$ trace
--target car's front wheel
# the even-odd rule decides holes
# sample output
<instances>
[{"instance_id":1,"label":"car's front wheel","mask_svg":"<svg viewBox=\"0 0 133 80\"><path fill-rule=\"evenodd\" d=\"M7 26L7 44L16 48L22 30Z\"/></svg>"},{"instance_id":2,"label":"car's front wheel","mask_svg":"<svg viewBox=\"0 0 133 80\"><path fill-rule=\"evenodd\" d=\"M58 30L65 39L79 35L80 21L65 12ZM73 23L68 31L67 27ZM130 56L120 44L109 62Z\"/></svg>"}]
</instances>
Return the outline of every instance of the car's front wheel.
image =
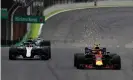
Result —
<instances>
[{"instance_id":1,"label":"car's front wheel","mask_svg":"<svg viewBox=\"0 0 133 80\"><path fill-rule=\"evenodd\" d=\"M45 54L40 55L40 59L43 60L49 60L50 58L50 54L49 53L45 53Z\"/></svg>"},{"instance_id":2,"label":"car's front wheel","mask_svg":"<svg viewBox=\"0 0 133 80\"><path fill-rule=\"evenodd\" d=\"M12 54L15 52L14 49L10 49L9 52L9 60L16 60L16 55Z\"/></svg>"},{"instance_id":3,"label":"car's front wheel","mask_svg":"<svg viewBox=\"0 0 133 80\"><path fill-rule=\"evenodd\" d=\"M16 60L16 56L14 55L9 55L9 60Z\"/></svg>"}]
</instances>

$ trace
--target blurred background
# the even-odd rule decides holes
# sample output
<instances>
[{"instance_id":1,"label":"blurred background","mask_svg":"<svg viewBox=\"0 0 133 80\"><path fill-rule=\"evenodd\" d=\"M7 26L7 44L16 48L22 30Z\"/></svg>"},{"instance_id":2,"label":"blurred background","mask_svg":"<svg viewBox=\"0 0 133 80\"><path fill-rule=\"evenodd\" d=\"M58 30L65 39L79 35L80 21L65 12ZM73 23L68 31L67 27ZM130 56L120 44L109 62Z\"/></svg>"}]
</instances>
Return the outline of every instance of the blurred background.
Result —
<instances>
[{"instance_id":1,"label":"blurred background","mask_svg":"<svg viewBox=\"0 0 133 80\"><path fill-rule=\"evenodd\" d=\"M2 0L1 3L2 10L3 9L5 9L5 13L4 11L1 12L5 15L6 14L8 14L8 16L5 16L5 17L1 19L1 45L4 46L9 46L17 43L21 41L28 31L30 31L30 27L29 29L30 24L26 23L22 23L22 22L17 23L13 22L12 17L16 15L38 15L42 16L42 14L43 10L44 10L49 7L56 4L77 3L83 2L87 3L95 1L95 0ZM128 1L126 0L107 0L110 1ZM108 1L106 0L96 0L98 1Z\"/></svg>"}]
</instances>

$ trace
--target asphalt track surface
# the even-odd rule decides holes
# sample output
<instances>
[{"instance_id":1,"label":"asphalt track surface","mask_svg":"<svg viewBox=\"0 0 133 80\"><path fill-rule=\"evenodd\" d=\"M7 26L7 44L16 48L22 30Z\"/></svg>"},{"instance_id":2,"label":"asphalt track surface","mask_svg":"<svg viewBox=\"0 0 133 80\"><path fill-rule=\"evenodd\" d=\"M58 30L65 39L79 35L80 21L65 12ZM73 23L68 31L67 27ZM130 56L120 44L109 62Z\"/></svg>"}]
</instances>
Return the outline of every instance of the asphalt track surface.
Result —
<instances>
[{"instance_id":1,"label":"asphalt track surface","mask_svg":"<svg viewBox=\"0 0 133 80\"><path fill-rule=\"evenodd\" d=\"M108 8L88 9L71 11L62 13L55 16L49 19L44 26L42 30L41 37L48 40L52 40L52 59L48 61L40 61L36 60L32 61L28 60L28 61L23 60L15 61L9 61L8 58L8 49L10 48L2 48L2 80L133 80L133 49L130 48L125 45L130 44L131 44L133 40L133 7L129 7L127 8ZM73 57L74 53L79 52L83 52L83 46L85 46L85 44L95 44L93 43L97 42L101 43L101 46L105 46L107 47L109 51L118 53L121 57L122 61L122 70L77 70L77 69L73 67Z\"/></svg>"}]
</instances>

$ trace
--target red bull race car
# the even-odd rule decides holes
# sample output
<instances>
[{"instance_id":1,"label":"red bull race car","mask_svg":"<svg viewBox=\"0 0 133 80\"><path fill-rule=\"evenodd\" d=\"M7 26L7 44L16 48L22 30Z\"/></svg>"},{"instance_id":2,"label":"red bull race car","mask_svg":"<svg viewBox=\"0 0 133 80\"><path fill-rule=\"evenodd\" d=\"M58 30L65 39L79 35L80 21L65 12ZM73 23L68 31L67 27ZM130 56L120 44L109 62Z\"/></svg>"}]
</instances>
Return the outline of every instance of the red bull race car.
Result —
<instances>
[{"instance_id":1,"label":"red bull race car","mask_svg":"<svg viewBox=\"0 0 133 80\"><path fill-rule=\"evenodd\" d=\"M85 52L83 53L75 53L74 56L74 67L76 67L78 69L113 69L120 70L121 68L121 60L120 56L114 53L106 52L106 48L101 48L97 45L93 48L91 48L85 47Z\"/></svg>"}]
</instances>

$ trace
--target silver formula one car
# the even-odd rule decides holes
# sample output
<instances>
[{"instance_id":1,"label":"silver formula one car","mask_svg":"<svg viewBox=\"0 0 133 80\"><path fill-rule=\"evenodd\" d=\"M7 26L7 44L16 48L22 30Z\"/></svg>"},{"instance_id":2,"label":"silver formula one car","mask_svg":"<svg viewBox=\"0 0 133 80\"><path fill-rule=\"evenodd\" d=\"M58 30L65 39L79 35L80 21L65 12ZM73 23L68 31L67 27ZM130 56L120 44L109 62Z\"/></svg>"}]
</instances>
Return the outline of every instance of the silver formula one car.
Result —
<instances>
[{"instance_id":1,"label":"silver formula one car","mask_svg":"<svg viewBox=\"0 0 133 80\"><path fill-rule=\"evenodd\" d=\"M41 39L37 39L33 40L27 40L27 41L22 43L22 44L18 46L14 46L10 47L9 52L9 59L11 60L15 60L20 58L21 57L24 59L36 59L47 60L51 58L51 46L50 41L45 41Z\"/></svg>"}]
</instances>

